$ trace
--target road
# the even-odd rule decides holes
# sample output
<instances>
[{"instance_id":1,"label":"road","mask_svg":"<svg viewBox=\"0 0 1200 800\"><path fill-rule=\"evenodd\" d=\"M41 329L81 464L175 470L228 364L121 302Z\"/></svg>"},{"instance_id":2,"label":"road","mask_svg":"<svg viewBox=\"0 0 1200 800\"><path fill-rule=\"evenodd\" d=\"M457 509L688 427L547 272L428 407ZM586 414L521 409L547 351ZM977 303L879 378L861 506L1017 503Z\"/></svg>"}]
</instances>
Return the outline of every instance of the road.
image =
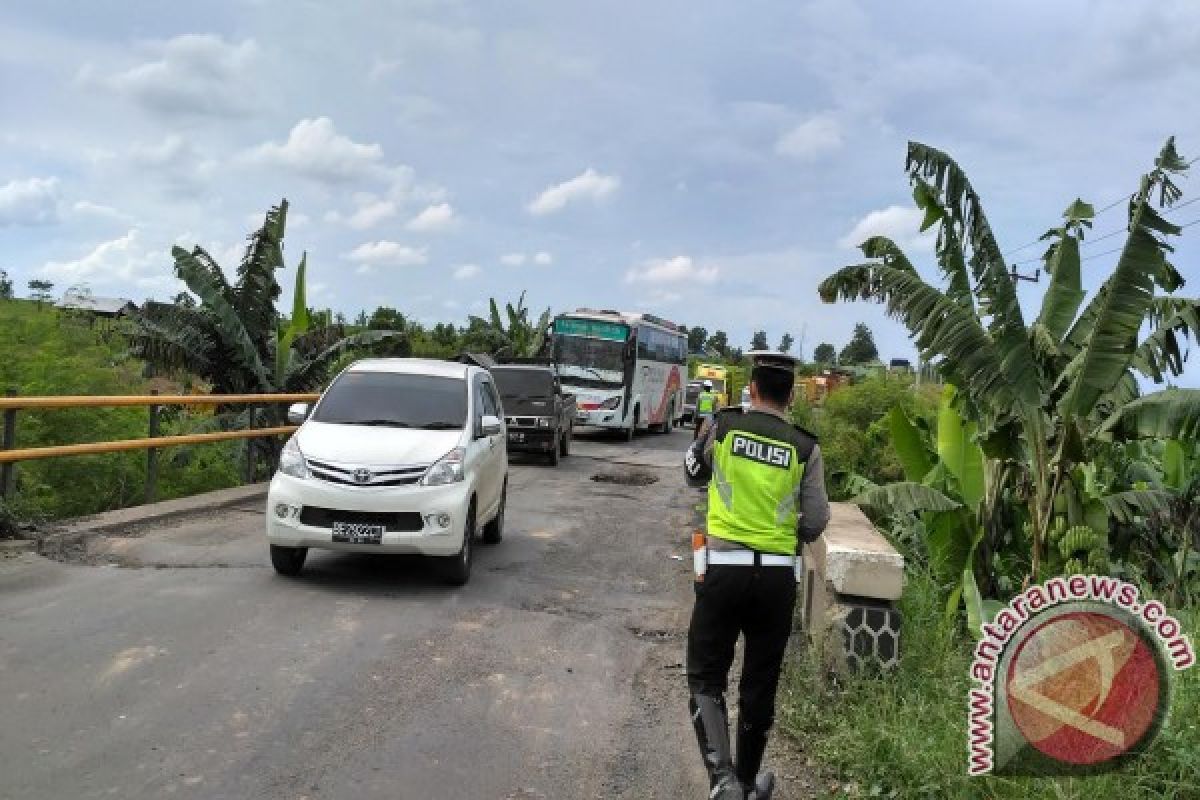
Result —
<instances>
[{"instance_id":1,"label":"road","mask_svg":"<svg viewBox=\"0 0 1200 800\"><path fill-rule=\"evenodd\" d=\"M7 798L669 798L704 797L707 789L688 718L681 662L691 596L687 523L699 495L685 488L678 464L690 433L640 436L631 446L583 436L559 469L514 458L505 541L478 549L471 583L457 590L440 584L426 561L312 552L299 579L277 577L266 558L261 501L111 537L103 564L62 564L28 554L0 565L0 797ZM592 481L592 476L634 473L658 480L643 486Z\"/></svg>"}]
</instances>

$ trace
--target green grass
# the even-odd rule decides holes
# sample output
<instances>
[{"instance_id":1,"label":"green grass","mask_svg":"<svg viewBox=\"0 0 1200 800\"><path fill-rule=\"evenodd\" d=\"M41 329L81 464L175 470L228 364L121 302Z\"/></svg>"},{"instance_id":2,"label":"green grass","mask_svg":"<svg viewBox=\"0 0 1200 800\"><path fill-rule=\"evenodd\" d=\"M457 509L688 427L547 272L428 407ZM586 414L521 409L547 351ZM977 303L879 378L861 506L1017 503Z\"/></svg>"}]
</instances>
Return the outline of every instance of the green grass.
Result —
<instances>
[{"instance_id":1,"label":"green grass","mask_svg":"<svg viewBox=\"0 0 1200 800\"><path fill-rule=\"evenodd\" d=\"M966 773L966 700L968 689L969 644L954 625L943 621L941 596L931 577L912 573L900 606L904 615L903 658L897 670L887 676L850 678L841 688L832 688L811 655L790 669L780 693L779 729L793 738L827 776L826 785L851 786L830 797L969 798L1004 800L1100 800L1104 799L1137 800L1166 797L1198 798L1200 789L1200 667L1176 674L1168 723L1148 753L1119 772L1083 778L967 778ZM1193 611L1178 614L1187 631L1200 631L1200 613Z\"/></svg>"},{"instance_id":2,"label":"green grass","mask_svg":"<svg viewBox=\"0 0 1200 800\"><path fill-rule=\"evenodd\" d=\"M15 387L21 395L94 395L147 393L154 383L144 377L144 363L130 357L118 323L74 317L23 299L0 302L0 390ZM140 503L144 494L146 454L142 452L28 461L17 466L18 492L11 508L19 517L37 519L78 516ZM17 447L32 447L145 437L148 432L148 412L141 408L96 408L17 413ZM177 448L161 451L157 498L166 499L238 484L240 443L233 442L190 448ZM161 433L185 432L207 419L207 412L166 414Z\"/></svg>"}]
</instances>

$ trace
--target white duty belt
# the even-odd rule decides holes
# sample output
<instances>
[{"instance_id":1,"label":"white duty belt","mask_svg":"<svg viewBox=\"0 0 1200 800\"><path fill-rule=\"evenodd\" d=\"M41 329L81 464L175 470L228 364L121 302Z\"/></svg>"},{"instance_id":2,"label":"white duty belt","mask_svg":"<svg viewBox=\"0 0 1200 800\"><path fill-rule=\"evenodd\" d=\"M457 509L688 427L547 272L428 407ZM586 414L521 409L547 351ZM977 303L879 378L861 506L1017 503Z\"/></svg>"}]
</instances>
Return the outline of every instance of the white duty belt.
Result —
<instances>
[{"instance_id":1,"label":"white duty belt","mask_svg":"<svg viewBox=\"0 0 1200 800\"><path fill-rule=\"evenodd\" d=\"M708 547L707 554L707 564L712 565L759 566L776 566L795 567L797 560L795 556L778 554L768 554L747 550L716 550Z\"/></svg>"}]
</instances>

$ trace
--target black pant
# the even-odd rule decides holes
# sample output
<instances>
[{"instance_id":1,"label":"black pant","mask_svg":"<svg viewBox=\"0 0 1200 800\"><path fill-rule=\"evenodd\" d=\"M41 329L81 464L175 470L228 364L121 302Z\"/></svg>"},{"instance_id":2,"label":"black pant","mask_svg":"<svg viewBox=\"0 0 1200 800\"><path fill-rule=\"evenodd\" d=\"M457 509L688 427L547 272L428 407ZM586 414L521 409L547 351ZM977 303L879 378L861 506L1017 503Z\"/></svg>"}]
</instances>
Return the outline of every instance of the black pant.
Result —
<instances>
[{"instance_id":1,"label":"black pant","mask_svg":"<svg viewBox=\"0 0 1200 800\"><path fill-rule=\"evenodd\" d=\"M739 688L738 740L760 741L763 748L773 722L775 699L784 655L791 630L796 594L795 571L789 567L770 567L711 565L703 582L696 583L696 598L688 635L687 666L688 683L692 693L720 696L725 692L739 634L744 636L744 659ZM739 777L748 782L753 780L753 772L743 776L743 766L756 771L758 764L745 765L738 763Z\"/></svg>"}]
</instances>

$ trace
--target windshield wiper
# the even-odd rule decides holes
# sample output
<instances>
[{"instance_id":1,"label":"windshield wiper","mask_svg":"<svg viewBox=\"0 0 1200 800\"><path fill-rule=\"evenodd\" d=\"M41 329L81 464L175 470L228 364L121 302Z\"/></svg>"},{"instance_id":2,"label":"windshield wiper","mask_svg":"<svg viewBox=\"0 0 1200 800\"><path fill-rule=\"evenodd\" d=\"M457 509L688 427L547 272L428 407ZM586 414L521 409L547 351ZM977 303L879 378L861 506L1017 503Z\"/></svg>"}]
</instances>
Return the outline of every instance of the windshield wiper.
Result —
<instances>
[{"instance_id":1,"label":"windshield wiper","mask_svg":"<svg viewBox=\"0 0 1200 800\"><path fill-rule=\"evenodd\" d=\"M363 420L345 421L339 424L386 427L407 428L413 427L411 424L397 420L385 419L372 419L368 420Z\"/></svg>"}]
</instances>

